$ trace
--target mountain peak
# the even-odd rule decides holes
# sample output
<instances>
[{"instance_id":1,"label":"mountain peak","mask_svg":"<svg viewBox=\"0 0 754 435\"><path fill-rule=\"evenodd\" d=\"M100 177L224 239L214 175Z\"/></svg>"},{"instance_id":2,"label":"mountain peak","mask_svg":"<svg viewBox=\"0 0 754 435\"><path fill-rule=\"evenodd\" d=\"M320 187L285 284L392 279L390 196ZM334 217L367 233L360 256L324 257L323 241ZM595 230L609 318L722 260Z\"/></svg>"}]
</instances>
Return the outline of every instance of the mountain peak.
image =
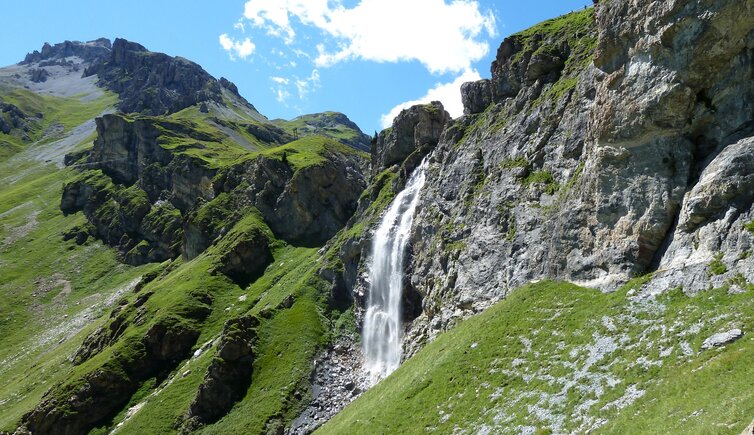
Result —
<instances>
[{"instance_id":1,"label":"mountain peak","mask_svg":"<svg viewBox=\"0 0 754 435\"><path fill-rule=\"evenodd\" d=\"M26 55L24 60L18 64L22 65L27 65L38 62L49 61L60 61L68 57L75 56L80 58L86 62L92 62L108 56L112 47L109 39L105 38L100 38L95 40L86 42L74 41L67 40L63 42L52 45L46 42L40 50L36 50Z\"/></svg>"},{"instance_id":2,"label":"mountain peak","mask_svg":"<svg viewBox=\"0 0 754 435\"><path fill-rule=\"evenodd\" d=\"M150 115L163 115L177 112L193 105L212 102L223 105L223 89L227 89L237 97L241 99L241 103L253 108L248 102L240 97L236 86L226 79L218 81L196 63L186 59L157 52L152 52L142 45L122 38L115 38L108 57L99 60L85 70L84 76L98 75L100 85L120 95L119 109L126 113L140 113Z\"/></svg>"}]
</instances>

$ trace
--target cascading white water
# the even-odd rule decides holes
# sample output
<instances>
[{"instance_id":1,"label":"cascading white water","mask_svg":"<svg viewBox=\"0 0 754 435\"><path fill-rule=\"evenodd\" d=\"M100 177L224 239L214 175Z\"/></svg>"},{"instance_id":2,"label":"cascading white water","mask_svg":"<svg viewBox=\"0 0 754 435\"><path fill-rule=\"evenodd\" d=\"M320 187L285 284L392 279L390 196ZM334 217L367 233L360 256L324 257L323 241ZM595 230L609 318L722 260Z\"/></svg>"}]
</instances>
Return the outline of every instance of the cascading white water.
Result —
<instances>
[{"instance_id":1,"label":"cascading white water","mask_svg":"<svg viewBox=\"0 0 754 435\"><path fill-rule=\"evenodd\" d=\"M425 182L425 170L427 163L426 158L410 177L405 187L394 199L373 236L371 258L368 269L370 286L369 290L362 338L366 367L373 382L385 377L399 366L402 352L401 343L401 306L404 258L414 214L419 198L419 193Z\"/></svg>"}]
</instances>

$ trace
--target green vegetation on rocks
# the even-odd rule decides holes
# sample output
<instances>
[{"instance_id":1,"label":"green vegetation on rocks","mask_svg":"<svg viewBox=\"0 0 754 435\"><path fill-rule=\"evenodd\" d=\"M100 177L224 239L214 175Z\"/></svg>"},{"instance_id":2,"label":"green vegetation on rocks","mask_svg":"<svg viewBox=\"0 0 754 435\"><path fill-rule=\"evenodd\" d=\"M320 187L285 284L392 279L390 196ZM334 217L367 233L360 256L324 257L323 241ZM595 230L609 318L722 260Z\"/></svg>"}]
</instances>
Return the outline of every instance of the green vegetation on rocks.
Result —
<instances>
[{"instance_id":1,"label":"green vegetation on rocks","mask_svg":"<svg viewBox=\"0 0 754 435\"><path fill-rule=\"evenodd\" d=\"M747 231L748 231L754 235L754 221L751 221L744 226Z\"/></svg>"},{"instance_id":2,"label":"green vegetation on rocks","mask_svg":"<svg viewBox=\"0 0 754 435\"><path fill-rule=\"evenodd\" d=\"M721 275L727 272L728 268L722 260L724 253L720 252L715 255L713 259L710 263L708 267L708 274L711 276L717 275Z\"/></svg>"},{"instance_id":3,"label":"green vegetation on rocks","mask_svg":"<svg viewBox=\"0 0 754 435\"><path fill-rule=\"evenodd\" d=\"M59 209L61 186L75 177L71 171L37 163L0 162L0 265L1 269L0 290L4 302L0 308L0 359L6 362L0 370L0 398L0 431L14 431L23 414L30 411L52 385L65 379L71 368L70 357L88 333L98 326L99 320L121 296L131 288L139 276L150 270L153 266L133 267L120 263L111 249L91 239L80 245L75 240L64 238L64 233L86 225L82 214L64 216Z\"/></svg>"},{"instance_id":4,"label":"green vegetation on rocks","mask_svg":"<svg viewBox=\"0 0 754 435\"><path fill-rule=\"evenodd\" d=\"M525 185L530 185L534 184L543 185L545 193L552 195L556 193L560 189L560 185L556 182L551 172L541 170L539 171L535 171L530 173L522 180Z\"/></svg>"}]
</instances>

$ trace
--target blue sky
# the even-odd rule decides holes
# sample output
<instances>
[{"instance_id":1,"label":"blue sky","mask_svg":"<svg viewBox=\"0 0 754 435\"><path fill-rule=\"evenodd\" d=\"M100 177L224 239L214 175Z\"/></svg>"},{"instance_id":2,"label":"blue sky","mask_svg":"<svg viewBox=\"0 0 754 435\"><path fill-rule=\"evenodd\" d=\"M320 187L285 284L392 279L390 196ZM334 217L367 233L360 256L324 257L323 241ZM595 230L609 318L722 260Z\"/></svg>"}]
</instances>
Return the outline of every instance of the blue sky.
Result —
<instances>
[{"instance_id":1,"label":"blue sky","mask_svg":"<svg viewBox=\"0 0 754 435\"><path fill-rule=\"evenodd\" d=\"M241 94L269 118L291 118L302 114L333 110L345 113L369 134L382 129L403 104L434 97L442 100L454 116L460 111L458 87L463 81L489 76L489 67L503 38L538 22L592 4L590 0L531 0L527 1L453 0L229 0L214 2L164 0L113 2L86 0L11 2L3 5L3 25L0 29L0 66L21 61L26 53L41 47L44 42L122 37L145 45L148 49L185 57L198 63L216 77L224 76L238 85Z\"/></svg>"}]
</instances>

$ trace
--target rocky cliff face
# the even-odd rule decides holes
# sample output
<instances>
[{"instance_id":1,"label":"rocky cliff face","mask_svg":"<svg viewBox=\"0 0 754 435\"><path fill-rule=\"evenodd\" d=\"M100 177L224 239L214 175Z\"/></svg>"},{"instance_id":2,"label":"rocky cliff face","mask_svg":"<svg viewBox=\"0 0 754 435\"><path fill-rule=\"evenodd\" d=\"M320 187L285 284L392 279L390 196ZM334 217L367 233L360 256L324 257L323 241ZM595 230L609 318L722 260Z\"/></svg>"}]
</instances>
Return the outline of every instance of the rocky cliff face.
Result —
<instances>
[{"instance_id":1,"label":"rocky cliff face","mask_svg":"<svg viewBox=\"0 0 754 435\"><path fill-rule=\"evenodd\" d=\"M415 222L411 286L420 292L424 301L422 316L412 324L408 347L444 328L450 320L479 310L528 281L545 278L561 279L610 290L637 274L658 271L644 289L656 292L681 286L690 293L739 277L754 281L748 256L754 241L745 225L754 219L748 165L750 141L741 139L753 134L752 55L754 27L740 17L741 9L752 12L751 2L643 2L639 5L604 0L592 11L579 12L543 24L504 41L492 66L492 80L463 85L466 115L450 125L432 154L428 180ZM727 271L719 276L709 270L717 252Z\"/></svg>"},{"instance_id":2,"label":"rocky cliff face","mask_svg":"<svg viewBox=\"0 0 754 435\"><path fill-rule=\"evenodd\" d=\"M409 324L405 343L409 354L457 319L481 310L523 284L538 279L561 279L610 291L636 275L655 273L642 290L655 293L682 286L687 293L736 281L751 282L752 202L749 160L754 111L751 61L754 47L754 26L738 17L753 10L751 2L642 2L637 6L618 1L602 1L592 9L554 19L506 39L499 48L490 79L463 85L462 92L466 115L445 125L436 146L430 141L428 180L414 222L410 283L406 283L406 298L421 301L420 315ZM367 232L358 249L342 249L348 285L352 285L358 303L368 285L357 278L363 275L369 236ZM399 136L401 119L394 127L380 135L372 155L372 179L390 164L404 161L411 149L383 147L385 137ZM397 144L418 144L422 140L403 137Z\"/></svg>"}]
</instances>

